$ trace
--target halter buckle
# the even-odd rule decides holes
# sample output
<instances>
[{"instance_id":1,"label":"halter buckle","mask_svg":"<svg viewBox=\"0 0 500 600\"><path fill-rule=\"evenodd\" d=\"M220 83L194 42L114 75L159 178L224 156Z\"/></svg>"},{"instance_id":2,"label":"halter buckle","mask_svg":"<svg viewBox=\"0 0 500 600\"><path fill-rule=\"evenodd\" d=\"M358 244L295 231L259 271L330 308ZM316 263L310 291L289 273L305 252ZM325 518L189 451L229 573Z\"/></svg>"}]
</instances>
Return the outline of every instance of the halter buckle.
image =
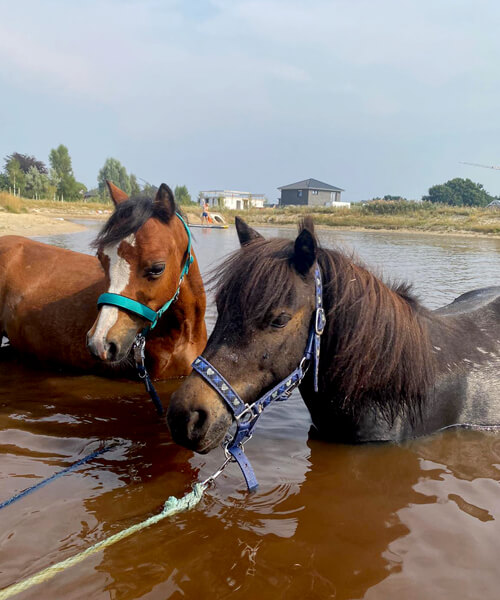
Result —
<instances>
[{"instance_id":1,"label":"halter buckle","mask_svg":"<svg viewBox=\"0 0 500 600\"><path fill-rule=\"evenodd\" d=\"M257 409L257 413L254 412L254 404L250 405L247 404L244 410L239 414L234 416L235 420L239 423L240 422L247 424L249 423L259 415L262 410Z\"/></svg>"},{"instance_id":2,"label":"halter buckle","mask_svg":"<svg viewBox=\"0 0 500 600\"><path fill-rule=\"evenodd\" d=\"M146 339L142 334L138 334L133 344L133 350L134 358L136 365L144 366L145 354L145 347Z\"/></svg>"},{"instance_id":3,"label":"halter buckle","mask_svg":"<svg viewBox=\"0 0 500 600\"><path fill-rule=\"evenodd\" d=\"M323 332L326 324L326 317L324 309L322 307L318 307L316 311L315 320L315 331L317 335L322 335Z\"/></svg>"}]
</instances>

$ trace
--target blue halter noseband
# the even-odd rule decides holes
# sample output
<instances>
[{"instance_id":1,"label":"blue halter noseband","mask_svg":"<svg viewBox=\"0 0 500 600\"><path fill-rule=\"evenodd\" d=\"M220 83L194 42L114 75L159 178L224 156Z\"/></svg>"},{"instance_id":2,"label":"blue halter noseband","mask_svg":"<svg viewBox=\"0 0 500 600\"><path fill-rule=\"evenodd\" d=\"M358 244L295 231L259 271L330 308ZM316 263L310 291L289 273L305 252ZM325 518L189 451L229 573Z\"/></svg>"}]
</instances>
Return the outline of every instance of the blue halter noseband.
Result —
<instances>
[{"instance_id":1,"label":"blue halter noseband","mask_svg":"<svg viewBox=\"0 0 500 600\"><path fill-rule=\"evenodd\" d=\"M314 318L311 324L306 349L298 367L291 374L254 402L250 404L244 402L221 373L202 356L197 357L192 365L194 370L219 394L226 404L236 422L236 431L233 437L225 441L223 445L227 457L232 457L238 464L244 476L249 490L253 492L259 485L250 462L244 453L243 444L250 439L259 416L271 402L287 400L291 393L302 381L312 360L314 365L314 390L318 392L318 375L320 352L320 341L326 322L325 312L323 307L321 271L316 263L314 272L315 280L315 309Z\"/></svg>"},{"instance_id":2,"label":"blue halter noseband","mask_svg":"<svg viewBox=\"0 0 500 600\"><path fill-rule=\"evenodd\" d=\"M176 216L180 219L186 231L188 237L187 256L180 277L178 286L176 291L172 298L167 301L161 308L156 311L137 301L119 294L106 292L100 295L97 302L98 307L105 305L111 305L120 308L137 315L151 322L143 333L155 327L158 321L166 310L177 300L182 282L184 278L187 274L194 259L191 252L192 242L191 233L188 226L180 214L176 212Z\"/></svg>"},{"instance_id":3,"label":"blue halter noseband","mask_svg":"<svg viewBox=\"0 0 500 600\"><path fill-rule=\"evenodd\" d=\"M135 363L140 378L143 380L146 390L149 394L154 404L159 415L163 415L164 411L161 401L153 385L145 366L145 337L149 330L154 328L165 311L177 300L184 277L188 274L190 266L194 259L191 251L192 247L192 236L189 228L182 216L176 211L176 215L180 220L184 227L188 237L187 254L180 276L178 285L175 293L161 308L156 311L137 301L119 294L107 292L100 295L97 302L99 308L103 305L110 305L130 312L150 322L137 336L133 346Z\"/></svg>"}]
</instances>

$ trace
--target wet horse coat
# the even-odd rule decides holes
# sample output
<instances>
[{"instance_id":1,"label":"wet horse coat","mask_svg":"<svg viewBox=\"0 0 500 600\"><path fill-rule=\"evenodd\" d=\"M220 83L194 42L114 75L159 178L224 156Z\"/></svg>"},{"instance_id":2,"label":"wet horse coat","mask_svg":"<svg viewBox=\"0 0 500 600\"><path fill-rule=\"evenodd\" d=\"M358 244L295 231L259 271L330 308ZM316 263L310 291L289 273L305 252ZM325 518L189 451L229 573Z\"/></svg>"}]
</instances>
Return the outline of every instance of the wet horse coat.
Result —
<instances>
[{"instance_id":1,"label":"wet horse coat","mask_svg":"<svg viewBox=\"0 0 500 600\"><path fill-rule=\"evenodd\" d=\"M0 329L15 349L33 357L38 362L63 365L94 372L132 372L127 356L136 335L146 324L145 320L113 307L105 306L98 311L97 300L101 293L108 291L121 293L146 304L156 311L176 292L189 238L182 223L175 215L176 208L172 192L165 184L161 186L155 199L129 200L124 192L108 183L116 208L99 239L105 242L98 245L99 258L51 246L17 236L0 237ZM191 361L204 347L206 341L205 316L205 294L196 258L182 284L178 299L163 316L148 337L146 352L148 367L152 377L162 379L189 374Z\"/></svg>"},{"instance_id":2,"label":"wet horse coat","mask_svg":"<svg viewBox=\"0 0 500 600\"><path fill-rule=\"evenodd\" d=\"M500 285L464 294L449 305L436 311L429 311L417 301L407 285L388 285L340 251L318 248L311 220L306 220L295 242L279 239L266 240L239 219L237 226L242 248L227 260L218 275L217 290L218 319L203 355L230 383L244 402L251 403L298 367L305 347L314 306L313 265L318 263L322 274L327 325L322 337L318 393L314 391L311 372L307 374L299 388L318 434L328 439L347 442L398 441L422 435L457 424L500 425ZM220 398L197 373L192 373L171 398L168 419L174 439L179 443L200 452L207 452L221 442L231 423L231 415Z\"/></svg>"}]
</instances>

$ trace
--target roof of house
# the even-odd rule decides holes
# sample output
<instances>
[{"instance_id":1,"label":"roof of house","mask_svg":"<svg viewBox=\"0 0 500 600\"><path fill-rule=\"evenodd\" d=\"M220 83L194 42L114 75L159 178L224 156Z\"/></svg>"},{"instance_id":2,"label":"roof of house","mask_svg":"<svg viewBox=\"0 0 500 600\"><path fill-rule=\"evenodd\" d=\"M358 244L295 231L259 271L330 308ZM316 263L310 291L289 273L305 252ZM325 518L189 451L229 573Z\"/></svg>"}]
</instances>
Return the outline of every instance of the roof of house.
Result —
<instances>
[{"instance_id":1,"label":"roof of house","mask_svg":"<svg viewBox=\"0 0 500 600\"><path fill-rule=\"evenodd\" d=\"M306 189L318 190L335 191L344 191L343 189L331 185L312 178L298 182L277 188L283 190Z\"/></svg>"},{"instance_id":2,"label":"roof of house","mask_svg":"<svg viewBox=\"0 0 500 600\"><path fill-rule=\"evenodd\" d=\"M494 200L486 206L488 207L486 208L491 207L500 207L500 200Z\"/></svg>"}]
</instances>

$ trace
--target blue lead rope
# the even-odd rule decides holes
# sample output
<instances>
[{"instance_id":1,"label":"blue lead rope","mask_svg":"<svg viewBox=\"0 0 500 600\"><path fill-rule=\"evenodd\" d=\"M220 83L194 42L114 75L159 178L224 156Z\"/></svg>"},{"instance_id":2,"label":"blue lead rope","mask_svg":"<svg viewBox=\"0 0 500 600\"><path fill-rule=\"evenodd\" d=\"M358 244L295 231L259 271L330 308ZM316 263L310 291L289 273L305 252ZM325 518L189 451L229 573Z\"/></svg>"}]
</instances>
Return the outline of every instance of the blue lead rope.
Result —
<instances>
[{"instance_id":1,"label":"blue lead rope","mask_svg":"<svg viewBox=\"0 0 500 600\"><path fill-rule=\"evenodd\" d=\"M95 458L115 447L118 444L111 444L89 454L68 467L57 472L51 476L28 488L15 495L9 499L1 503L0 504L0 509L2 509L21 499L31 493L43 487L58 478L66 474L75 470L82 465L89 462Z\"/></svg>"}]
</instances>

